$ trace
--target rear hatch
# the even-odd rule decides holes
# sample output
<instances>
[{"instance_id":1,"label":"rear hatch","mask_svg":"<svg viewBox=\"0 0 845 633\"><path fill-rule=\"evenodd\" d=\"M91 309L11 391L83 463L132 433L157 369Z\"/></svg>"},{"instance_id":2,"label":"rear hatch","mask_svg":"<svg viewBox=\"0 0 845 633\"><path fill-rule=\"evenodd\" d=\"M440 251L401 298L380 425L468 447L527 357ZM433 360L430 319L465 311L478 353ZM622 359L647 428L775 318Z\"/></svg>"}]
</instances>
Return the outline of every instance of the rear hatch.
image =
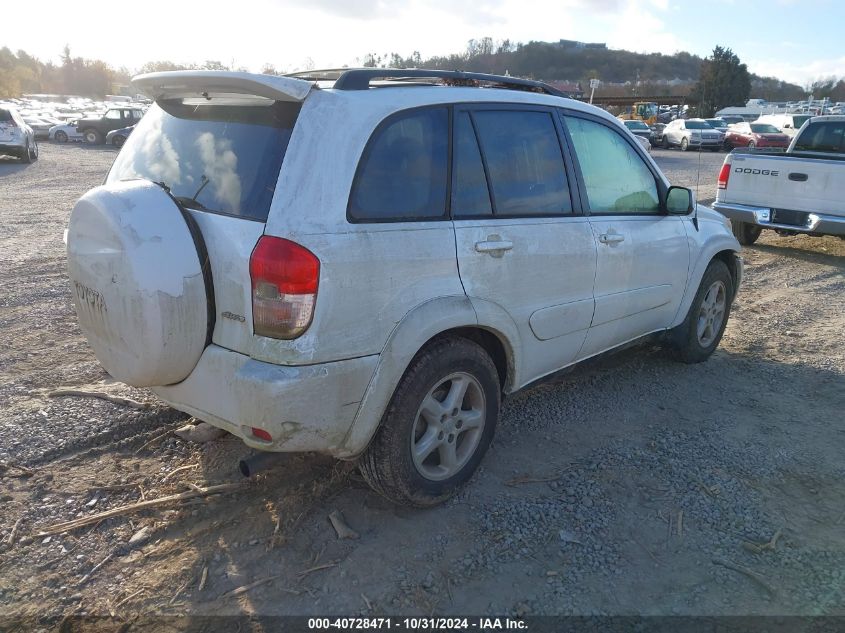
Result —
<instances>
[{"instance_id":1,"label":"rear hatch","mask_svg":"<svg viewBox=\"0 0 845 633\"><path fill-rule=\"evenodd\" d=\"M72 215L68 238L71 279L77 293L83 288L77 308L83 330L90 340L106 341L94 349L106 369L127 383L143 381L153 386L160 375L175 383L188 375L181 369L176 377L155 364L169 355L163 350L183 346L192 370L198 339L249 354L252 331L250 256L263 232L288 143L311 83L300 80L233 73L201 72L176 72L141 76L134 81L139 90L155 98L155 103L128 137L103 186L85 196ZM183 310L172 305L183 289L158 289L166 263L149 261L156 249L138 250L135 234L141 234L140 225L148 242L163 236L160 258L178 260L176 250L194 251L204 269L209 336L194 306ZM158 323L149 342L136 349L120 320L148 323L150 310ZM125 308L125 300L113 286L115 278L128 279L126 289L142 288L139 308ZM140 378L137 372L120 370L132 355L149 355L149 370ZM154 184L170 199L166 202L147 193L143 198L126 184L140 181ZM120 252L123 260L131 260L115 275L114 256L106 262L105 252ZM93 317L87 317L93 295L94 303L119 304L121 309L97 309ZM187 281L196 274L196 264L173 270ZM109 226L108 236L91 234L96 231L92 216ZM116 203L103 194L111 189L121 192ZM139 218L144 215L155 217L156 226ZM152 203L170 210L150 212ZM180 331L179 339L159 333ZM158 308L166 294L169 305ZM82 247L96 242L100 248ZM185 223L190 231L176 229ZM131 206L135 195L140 204Z\"/></svg>"}]
</instances>

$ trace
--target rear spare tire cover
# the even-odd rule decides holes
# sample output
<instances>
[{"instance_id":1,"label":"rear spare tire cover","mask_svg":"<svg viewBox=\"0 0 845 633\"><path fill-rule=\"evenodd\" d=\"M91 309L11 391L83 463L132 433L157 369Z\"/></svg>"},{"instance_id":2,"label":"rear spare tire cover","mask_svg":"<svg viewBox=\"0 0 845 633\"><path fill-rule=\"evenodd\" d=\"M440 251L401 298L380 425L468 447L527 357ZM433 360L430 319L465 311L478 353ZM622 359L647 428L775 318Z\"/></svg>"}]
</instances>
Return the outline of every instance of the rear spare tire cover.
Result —
<instances>
[{"instance_id":1,"label":"rear spare tire cover","mask_svg":"<svg viewBox=\"0 0 845 633\"><path fill-rule=\"evenodd\" d=\"M72 295L81 328L101 364L116 379L137 387L170 385L185 379L197 364L206 344L209 314L203 268L192 234L178 205L161 187L143 179L98 187L85 194L76 204L71 215L67 236L68 268Z\"/></svg>"}]
</instances>

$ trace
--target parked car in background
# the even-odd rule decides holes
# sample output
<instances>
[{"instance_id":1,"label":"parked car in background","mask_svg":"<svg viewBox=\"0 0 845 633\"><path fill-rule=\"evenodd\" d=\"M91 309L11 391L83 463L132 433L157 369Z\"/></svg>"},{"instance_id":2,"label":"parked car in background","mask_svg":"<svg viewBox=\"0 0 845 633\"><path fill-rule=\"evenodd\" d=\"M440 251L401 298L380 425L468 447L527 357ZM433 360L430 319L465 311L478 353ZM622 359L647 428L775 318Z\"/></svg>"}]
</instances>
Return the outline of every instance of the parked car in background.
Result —
<instances>
[{"instance_id":1,"label":"parked car in background","mask_svg":"<svg viewBox=\"0 0 845 633\"><path fill-rule=\"evenodd\" d=\"M703 119L676 119L667 125L663 132L661 144L664 149L677 146L683 151L690 149L706 149L717 152L722 146L723 134L714 129Z\"/></svg>"},{"instance_id":2,"label":"parked car in background","mask_svg":"<svg viewBox=\"0 0 845 633\"><path fill-rule=\"evenodd\" d=\"M38 158L38 147L34 131L23 119L14 107L0 107L0 154L10 155L19 158L22 162L29 163Z\"/></svg>"},{"instance_id":3,"label":"parked car in background","mask_svg":"<svg viewBox=\"0 0 845 633\"><path fill-rule=\"evenodd\" d=\"M114 130L131 126L137 123L143 115L143 111L139 108L118 107L108 109L103 116L80 119L77 123L77 129L83 136L86 143L93 144L102 144L108 132Z\"/></svg>"},{"instance_id":4,"label":"parked car in background","mask_svg":"<svg viewBox=\"0 0 845 633\"><path fill-rule=\"evenodd\" d=\"M33 131L37 139L47 139L49 136L49 131L53 124L36 117L23 117L23 119L26 123Z\"/></svg>"},{"instance_id":5,"label":"parked car in background","mask_svg":"<svg viewBox=\"0 0 845 633\"><path fill-rule=\"evenodd\" d=\"M757 148L771 150L785 150L789 145L790 137L782 133L773 125L758 122L750 123L745 122L731 125L725 137L724 144L726 149L731 149L739 147Z\"/></svg>"},{"instance_id":6,"label":"parked car in background","mask_svg":"<svg viewBox=\"0 0 845 633\"><path fill-rule=\"evenodd\" d=\"M755 242L763 229L772 229L781 234L835 235L845 239L845 116L822 116L809 118L792 140L785 154L773 156L736 150L727 156L718 177L717 197L713 207L731 219L733 232L741 244L749 245Z\"/></svg>"},{"instance_id":7,"label":"parked car in background","mask_svg":"<svg viewBox=\"0 0 845 633\"><path fill-rule=\"evenodd\" d=\"M721 118L709 118L704 120L713 128L724 134L728 133L729 126L728 122Z\"/></svg>"},{"instance_id":8,"label":"parked car in background","mask_svg":"<svg viewBox=\"0 0 845 633\"><path fill-rule=\"evenodd\" d=\"M105 143L121 148L133 130L135 126L133 124L132 126L110 131L106 136Z\"/></svg>"},{"instance_id":9,"label":"parked car in background","mask_svg":"<svg viewBox=\"0 0 845 633\"><path fill-rule=\"evenodd\" d=\"M68 123L56 125L50 128L48 138L49 140L53 140L60 143L66 143L69 141L83 141L85 137L76 129L76 122Z\"/></svg>"},{"instance_id":10,"label":"parked car in background","mask_svg":"<svg viewBox=\"0 0 845 633\"><path fill-rule=\"evenodd\" d=\"M622 120L622 122L627 129L636 137L643 138L648 142L652 134L651 128L643 122L639 120Z\"/></svg>"},{"instance_id":11,"label":"parked car in background","mask_svg":"<svg viewBox=\"0 0 845 633\"><path fill-rule=\"evenodd\" d=\"M658 122L649 127L651 132L649 140L652 147L659 147L662 143L663 132L667 124Z\"/></svg>"},{"instance_id":12,"label":"parked car in background","mask_svg":"<svg viewBox=\"0 0 845 633\"><path fill-rule=\"evenodd\" d=\"M740 115L723 115L717 118L723 121L729 126L733 124L746 122L744 117Z\"/></svg>"},{"instance_id":13,"label":"parked car in background","mask_svg":"<svg viewBox=\"0 0 845 633\"><path fill-rule=\"evenodd\" d=\"M580 361L653 334L683 363L704 362L718 346L743 274L739 246L723 216L696 203L692 190L673 186L617 119L600 109L565 97L546 84L512 77L428 70L356 69L278 77L237 72L185 71L142 75L132 83L157 101L118 154L104 185L91 190L76 203L67 229L68 277L80 325L102 365L119 381L149 388L170 405L240 437L253 450L279 452L314 451L357 461L362 475L377 492L397 503L426 507L450 498L474 474L493 438L503 396ZM407 86L400 79L412 76L432 85Z\"/></svg>"},{"instance_id":14,"label":"parked car in background","mask_svg":"<svg viewBox=\"0 0 845 633\"><path fill-rule=\"evenodd\" d=\"M763 114L754 122L764 124L769 124L773 126L780 132L787 135L790 139L795 136L797 132L813 115L808 114Z\"/></svg>"}]
</instances>

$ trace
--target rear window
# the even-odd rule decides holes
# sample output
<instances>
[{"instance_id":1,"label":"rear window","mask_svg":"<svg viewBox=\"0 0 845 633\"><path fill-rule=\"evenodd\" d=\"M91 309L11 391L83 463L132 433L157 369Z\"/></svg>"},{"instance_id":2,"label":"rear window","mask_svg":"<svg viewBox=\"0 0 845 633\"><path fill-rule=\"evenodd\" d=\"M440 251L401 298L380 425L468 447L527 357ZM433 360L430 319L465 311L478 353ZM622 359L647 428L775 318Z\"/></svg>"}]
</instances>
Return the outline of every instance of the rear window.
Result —
<instances>
[{"instance_id":1,"label":"rear window","mask_svg":"<svg viewBox=\"0 0 845 633\"><path fill-rule=\"evenodd\" d=\"M118 156L107 178L107 182L142 178L167 186L174 197L189 208L258 220L266 221L281 167L300 108L298 103L253 99L228 99L224 102L189 100L163 100L154 105L137 125Z\"/></svg>"},{"instance_id":2,"label":"rear window","mask_svg":"<svg viewBox=\"0 0 845 633\"><path fill-rule=\"evenodd\" d=\"M4 122L13 121L12 116L10 111L5 109L0 108L0 122Z\"/></svg>"},{"instance_id":3,"label":"rear window","mask_svg":"<svg viewBox=\"0 0 845 633\"><path fill-rule=\"evenodd\" d=\"M473 114L483 154L486 162L493 200L494 214L500 216L555 215L572 213L572 208L563 158L552 116L549 112L523 111L504 111L482 110Z\"/></svg>"},{"instance_id":4,"label":"rear window","mask_svg":"<svg viewBox=\"0 0 845 633\"><path fill-rule=\"evenodd\" d=\"M792 151L808 151L838 153L845 153L845 121L838 122L815 122L808 125L799 136Z\"/></svg>"}]
</instances>

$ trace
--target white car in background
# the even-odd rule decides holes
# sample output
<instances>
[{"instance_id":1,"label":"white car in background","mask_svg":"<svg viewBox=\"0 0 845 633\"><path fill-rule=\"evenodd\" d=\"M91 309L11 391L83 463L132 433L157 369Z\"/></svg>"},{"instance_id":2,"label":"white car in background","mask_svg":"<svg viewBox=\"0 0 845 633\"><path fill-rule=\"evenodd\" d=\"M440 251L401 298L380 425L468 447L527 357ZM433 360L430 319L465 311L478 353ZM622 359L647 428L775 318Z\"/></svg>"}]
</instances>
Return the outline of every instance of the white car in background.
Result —
<instances>
[{"instance_id":1,"label":"white car in background","mask_svg":"<svg viewBox=\"0 0 845 633\"><path fill-rule=\"evenodd\" d=\"M56 125L50 128L48 138L49 140L61 143L66 143L70 141L83 141L84 139L83 134L77 131L75 122Z\"/></svg>"},{"instance_id":2,"label":"white car in background","mask_svg":"<svg viewBox=\"0 0 845 633\"><path fill-rule=\"evenodd\" d=\"M38 147L34 131L22 118L15 107L3 106L0 109L0 154L11 155L19 158L21 162L30 163L38 158Z\"/></svg>"}]
</instances>

